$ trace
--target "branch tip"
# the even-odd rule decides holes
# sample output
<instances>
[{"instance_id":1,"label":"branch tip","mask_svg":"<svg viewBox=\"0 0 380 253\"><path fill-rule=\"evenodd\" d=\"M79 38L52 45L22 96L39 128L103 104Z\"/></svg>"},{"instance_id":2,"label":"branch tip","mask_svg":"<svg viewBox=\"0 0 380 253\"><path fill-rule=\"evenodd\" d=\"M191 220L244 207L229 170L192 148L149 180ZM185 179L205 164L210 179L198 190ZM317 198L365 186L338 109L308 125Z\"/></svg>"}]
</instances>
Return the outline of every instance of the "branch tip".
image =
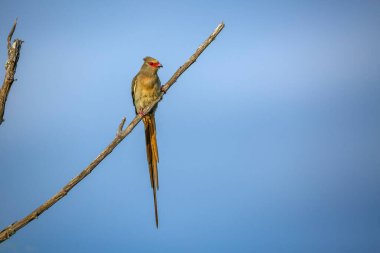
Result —
<instances>
[{"instance_id":1,"label":"branch tip","mask_svg":"<svg viewBox=\"0 0 380 253\"><path fill-rule=\"evenodd\" d=\"M9 34L7 39L8 45L8 50L10 49L11 45L11 41L17 25L17 22L18 18L16 18L16 19Z\"/></svg>"},{"instance_id":2,"label":"branch tip","mask_svg":"<svg viewBox=\"0 0 380 253\"><path fill-rule=\"evenodd\" d=\"M122 119L122 120L119 125L118 128L117 135L120 136L123 130L124 125L126 121L126 117L125 115Z\"/></svg>"}]
</instances>

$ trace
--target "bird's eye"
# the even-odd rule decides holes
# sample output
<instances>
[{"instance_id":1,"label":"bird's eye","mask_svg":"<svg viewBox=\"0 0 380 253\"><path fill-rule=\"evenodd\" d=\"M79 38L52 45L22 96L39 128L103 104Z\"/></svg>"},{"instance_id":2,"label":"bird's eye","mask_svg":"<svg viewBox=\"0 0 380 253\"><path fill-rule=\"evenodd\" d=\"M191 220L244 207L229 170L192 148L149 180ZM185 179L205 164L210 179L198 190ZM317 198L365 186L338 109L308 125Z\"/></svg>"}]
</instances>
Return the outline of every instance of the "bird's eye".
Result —
<instances>
[{"instance_id":1,"label":"bird's eye","mask_svg":"<svg viewBox=\"0 0 380 253\"><path fill-rule=\"evenodd\" d=\"M152 66L155 64L152 62L148 62L149 65Z\"/></svg>"}]
</instances>

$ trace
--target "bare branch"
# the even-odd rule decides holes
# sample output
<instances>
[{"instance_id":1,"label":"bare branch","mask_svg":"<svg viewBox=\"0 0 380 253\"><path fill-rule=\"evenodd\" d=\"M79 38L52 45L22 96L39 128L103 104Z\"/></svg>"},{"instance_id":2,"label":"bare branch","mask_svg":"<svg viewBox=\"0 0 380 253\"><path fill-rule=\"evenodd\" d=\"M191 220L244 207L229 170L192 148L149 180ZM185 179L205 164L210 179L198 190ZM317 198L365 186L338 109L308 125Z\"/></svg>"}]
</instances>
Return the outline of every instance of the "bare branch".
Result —
<instances>
[{"instance_id":1,"label":"bare branch","mask_svg":"<svg viewBox=\"0 0 380 253\"><path fill-rule=\"evenodd\" d=\"M122 130L126 121L126 117L123 117L123 118L120 124L119 125L117 133L117 135L120 135L122 132Z\"/></svg>"},{"instance_id":2,"label":"bare branch","mask_svg":"<svg viewBox=\"0 0 380 253\"><path fill-rule=\"evenodd\" d=\"M0 231L0 243L8 239L20 229L36 218L61 199L77 184L93 171L92 170L106 157L110 154L113 150L134 128L142 119L141 115L137 114L124 131L120 131L125 123L125 119L123 119L118 128L119 132L109 145L99 154L97 158L90 163L81 173L74 178L56 194L31 213L22 219L13 223L6 228ZM209 37L206 41L202 43L196 51L185 64L180 67L163 87L163 91L158 99L143 110L147 114L161 100L164 94L176 81L179 77L190 65L194 63L199 56L216 37L225 26L222 22Z\"/></svg>"},{"instance_id":3,"label":"bare branch","mask_svg":"<svg viewBox=\"0 0 380 253\"><path fill-rule=\"evenodd\" d=\"M10 32L7 39L7 47L9 51L11 47L11 41L15 30L17 25L17 17Z\"/></svg>"},{"instance_id":4,"label":"bare branch","mask_svg":"<svg viewBox=\"0 0 380 253\"><path fill-rule=\"evenodd\" d=\"M5 70L6 70L4 79L3 84L0 90L0 126L4 119L3 120L5 108L6 101L12 85L15 79L14 78L16 72L17 64L19 57L20 52L23 41L16 38L11 45L12 37L17 25L17 18L7 38L8 57L7 61L5 65Z\"/></svg>"}]
</instances>

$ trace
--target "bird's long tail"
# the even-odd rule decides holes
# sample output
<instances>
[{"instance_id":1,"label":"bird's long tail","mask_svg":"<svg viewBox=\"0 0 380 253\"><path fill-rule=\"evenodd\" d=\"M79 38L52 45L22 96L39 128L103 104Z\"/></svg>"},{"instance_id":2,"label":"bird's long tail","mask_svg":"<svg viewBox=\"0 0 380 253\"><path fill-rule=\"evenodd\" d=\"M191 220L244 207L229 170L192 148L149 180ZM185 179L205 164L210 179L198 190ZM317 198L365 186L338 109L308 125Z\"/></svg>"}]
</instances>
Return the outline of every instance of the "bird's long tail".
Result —
<instances>
[{"instance_id":1,"label":"bird's long tail","mask_svg":"<svg viewBox=\"0 0 380 253\"><path fill-rule=\"evenodd\" d=\"M157 143L156 138L156 132L155 119L154 114L149 114L144 116L143 121L145 128L146 148L149 170L151 186L153 190L154 204L155 214L156 226L158 229L158 213L157 204L156 191L159 189L158 176L157 164L159 160L158 153Z\"/></svg>"}]
</instances>

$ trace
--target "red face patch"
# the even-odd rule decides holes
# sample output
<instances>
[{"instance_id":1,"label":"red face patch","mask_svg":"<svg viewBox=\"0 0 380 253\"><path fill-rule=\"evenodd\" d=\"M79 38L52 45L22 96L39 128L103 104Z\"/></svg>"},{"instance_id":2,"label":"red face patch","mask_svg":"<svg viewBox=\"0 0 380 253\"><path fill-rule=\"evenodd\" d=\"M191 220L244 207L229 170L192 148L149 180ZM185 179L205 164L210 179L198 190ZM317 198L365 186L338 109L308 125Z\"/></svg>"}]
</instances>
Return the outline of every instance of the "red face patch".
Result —
<instances>
[{"instance_id":1,"label":"red face patch","mask_svg":"<svg viewBox=\"0 0 380 253\"><path fill-rule=\"evenodd\" d=\"M161 67L161 64L158 62L148 62L149 65L155 68Z\"/></svg>"}]
</instances>

